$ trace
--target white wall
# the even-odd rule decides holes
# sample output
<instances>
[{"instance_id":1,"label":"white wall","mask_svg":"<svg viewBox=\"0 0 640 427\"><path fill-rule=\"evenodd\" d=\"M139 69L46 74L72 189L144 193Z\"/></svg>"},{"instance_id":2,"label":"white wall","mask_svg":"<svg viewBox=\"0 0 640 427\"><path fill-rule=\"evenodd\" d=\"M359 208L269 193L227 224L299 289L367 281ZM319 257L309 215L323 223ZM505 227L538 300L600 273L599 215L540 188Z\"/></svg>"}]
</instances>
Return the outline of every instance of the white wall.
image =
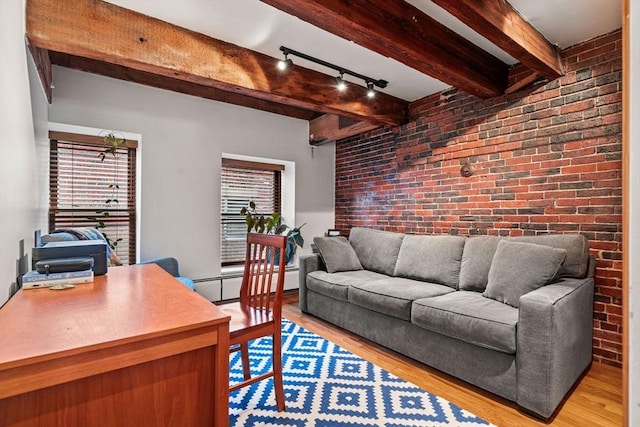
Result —
<instances>
[{"instance_id":1,"label":"white wall","mask_svg":"<svg viewBox=\"0 0 640 427\"><path fill-rule=\"evenodd\" d=\"M43 139L46 134L47 118L46 102L35 73L29 61L24 39L24 0L1 0L0 5L0 94L0 128L3 134L3 140L0 146L0 306L8 299L11 287L17 276L17 261L20 256L20 241L24 241L24 252L29 255L33 242L34 229L43 227L46 210L47 187L43 180L47 174L47 169L42 169L47 150L47 142Z\"/></svg>"},{"instance_id":2,"label":"white wall","mask_svg":"<svg viewBox=\"0 0 640 427\"><path fill-rule=\"evenodd\" d=\"M316 148L312 159L308 138L308 122L254 110L54 66L54 97L49 112L50 121L97 128L142 134L141 163L142 172L141 235L140 259L144 260L158 256L175 256L179 260L182 274L197 279L214 277L220 274L219 250L220 176L221 154L227 153L285 160L295 162L296 186L295 225L307 223L302 232L306 240L305 248L298 253L310 252L310 243L314 236L320 235L334 224L334 145Z\"/></svg>"},{"instance_id":3,"label":"white wall","mask_svg":"<svg viewBox=\"0 0 640 427\"><path fill-rule=\"evenodd\" d=\"M640 102L640 0L630 0L630 25L629 29L630 49L630 72L629 79L630 85L629 120L630 131L628 139L629 145L628 183L629 229L624 233L629 242L628 251L629 268L628 300L629 313L628 324L629 351L626 356L630 360L628 365L629 383L629 409L628 414L629 426L640 426L640 329L639 325L640 319L640 266L637 261L640 260L640 166Z\"/></svg>"}]
</instances>

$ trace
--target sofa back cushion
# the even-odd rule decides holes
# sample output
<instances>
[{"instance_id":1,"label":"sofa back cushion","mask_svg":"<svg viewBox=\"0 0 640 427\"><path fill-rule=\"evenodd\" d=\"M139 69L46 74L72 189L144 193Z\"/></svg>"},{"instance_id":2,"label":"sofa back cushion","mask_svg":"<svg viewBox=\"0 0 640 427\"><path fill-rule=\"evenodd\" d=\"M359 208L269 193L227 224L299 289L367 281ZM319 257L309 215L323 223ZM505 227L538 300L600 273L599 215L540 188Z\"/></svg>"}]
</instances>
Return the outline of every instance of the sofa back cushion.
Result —
<instances>
[{"instance_id":1,"label":"sofa back cushion","mask_svg":"<svg viewBox=\"0 0 640 427\"><path fill-rule=\"evenodd\" d=\"M406 235L403 240L394 273L395 276L421 280L448 286L456 289L458 285L460 266L465 242L465 238L460 236L440 235Z\"/></svg>"},{"instance_id":2,"label":"sofa back cushion","mask_svg":"<svg viewBox=\"0 0 640 427\"><path fill-rule=\"evenodd\" d=\"M314 242L326 267L328 273L348 271L362 270L362 266L353 248L345 237L340 236L334 237L314 237Z\"/></svg>"},{"instance_id":3,"label":"sofa back cushion","mask_svg":"<svg viewBox=\"0 0 640 427\"><path fill-rule=\"evenodd\" d=\"M393 275L401 244L404 236L403 234L365 228L353 227L350 232L349 241L353 247L363 268L368 270L385 274L391 276Z\"/></svg>"},{"instance_id":4,"label":"sofa back cushion","mask_svg":"<svg viewBox=\"0 0 640 427\"><path fill-rule=\"evenodd\" d=\"M580 234L550 234L547 235L507 237L489 236L469 237L465 244L461 265L459 289L483 292L488 282L488 274L499 240L504 240L543 245L566 250L567 255L556 277L569 277L582 278L587 277L589 261L589 253L588 240Z\"/></svg>"},{"instance_id":5,"label":"sofa back cushion","mask_svg":"<svg viewBox=\"0 0 640 427\"><path fill-rule=\"evenodd\" d=\"M583 235L577 234L548 234L550 235L525 236L511 237L515 241L543 245L566 250L567 254L565 259L558 273L557 277L569 277L582 278L587 277L589 261L589 245L588 241Z\"/></svg>"},{"instance_id":6,"label":"sofa back cushion","mask_svg":"<svg viewBox=\"0 0 640 427\"><path fill-rule=\"evenodd\" d=\"M478 236L476 237L470 237L466 240L462 257L459 284L459 289L469 291L483 292L487 285L489 272L494 254L501 237L495 236Z\"/></svg>"},{"instance_id":7,"label":"sofa back cushion","mask_svg":"<svg viewBox=\"0 0 640 427\"><path fill-rule=\"evenodd\" d=\"M514 307L519 307L519 298L525 294L550 283L555 279L567 254L566 250L549 246L520 242L509 239L504 239L499 242L489 271L487 287L482 295L489 298L508 304Z\"/></svg>"}]
</instances>

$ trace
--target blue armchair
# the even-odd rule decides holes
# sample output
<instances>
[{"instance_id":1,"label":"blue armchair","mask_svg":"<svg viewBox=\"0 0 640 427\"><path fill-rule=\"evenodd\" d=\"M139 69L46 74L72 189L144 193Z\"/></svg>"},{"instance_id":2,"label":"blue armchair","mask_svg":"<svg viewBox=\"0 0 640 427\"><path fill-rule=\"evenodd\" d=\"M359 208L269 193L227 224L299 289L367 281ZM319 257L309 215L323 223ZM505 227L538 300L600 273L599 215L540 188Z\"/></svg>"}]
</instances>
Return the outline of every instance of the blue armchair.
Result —
<instances>
[{"instance_id":1,"label":"blue armchair","mask_svg":"<svg viewBox=\"0 0 640 427\"><path fill-rule=\"evenodd\" d=\"M146 264L155 263L174 277L190 289L195 291L195 286L193 280L187 277L181 276L179 270L179 263L175 258L171 257L161 257L152 259L138 263L141 264Z\"/></svg>"}]
</instances>

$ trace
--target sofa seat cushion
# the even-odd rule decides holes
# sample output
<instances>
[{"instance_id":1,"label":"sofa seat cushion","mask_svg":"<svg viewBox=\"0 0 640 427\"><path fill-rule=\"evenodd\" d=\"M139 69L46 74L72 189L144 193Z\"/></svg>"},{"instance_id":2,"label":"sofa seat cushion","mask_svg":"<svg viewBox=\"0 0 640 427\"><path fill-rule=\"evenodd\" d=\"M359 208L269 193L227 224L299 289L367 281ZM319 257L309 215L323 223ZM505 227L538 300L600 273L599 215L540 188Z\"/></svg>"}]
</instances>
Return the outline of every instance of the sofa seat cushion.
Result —
<instances>
[{"instance_id":1,"label":"sofa seat cushion","mask_svg":"<svg viewBox=\"0 0 640 427\"><path fill-rule=\"evenodd\" d=\"M385 279L376 281L353 284L349 294L349 302L364 308L403 320L410 321L411 317L411 306L413 301L417 299L430 297L445 294L453 291L451 288L443 285L403 278L390 277Z\"/></svg>"},{"instance_id":2,"label":"sofa seat cushion","mask_svg":"<svg viewBox=\"0 0 640 427\"><path fill-rule=\"evenodd\" d=\"M479 293L470 291L459 291L431 298L425 298L414 301L411 313L411 322L419 327L476 345L509 354L516 354L516 329L518 318L518 309L491 299L485 298Z\"/></svg>"},{"instance_id":3,"label":"sofa seat cushion","mask_svg":"<svg viewBox=\"0 0 640 427\"><path fill-rule=\"evenodd\" d=\"M366 270L349 271L333 273L329 273L321 270L317 270L309 273L306 279L307 288L310 290L331 298L342 301L348 301L348 293L350 285L365 282L377 281L387 277L385 275Z\"/></svg>"}]
</instances>

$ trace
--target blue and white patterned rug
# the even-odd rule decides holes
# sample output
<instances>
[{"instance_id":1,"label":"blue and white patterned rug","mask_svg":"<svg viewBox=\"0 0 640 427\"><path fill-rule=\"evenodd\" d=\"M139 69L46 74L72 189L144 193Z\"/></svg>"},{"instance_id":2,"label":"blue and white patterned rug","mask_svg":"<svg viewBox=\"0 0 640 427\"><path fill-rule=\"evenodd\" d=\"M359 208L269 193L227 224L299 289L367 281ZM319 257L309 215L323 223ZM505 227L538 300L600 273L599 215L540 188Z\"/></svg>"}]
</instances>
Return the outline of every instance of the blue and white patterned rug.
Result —
<instances>
[{"instance_id":1,"label":"blue and white patterned rug","mask_svg":"<svg viewBox=\"0 0 640 427\"><path fill-rule=\"evenodd\" d=\"M286 411L281 413L277 412L272 378L238 390L230 394L230 426L346 427L459 426L491 426L487 422L449 402L401 379L288 320L283 318L283 368ZM252 375L268 372L271 366L271 337L256 340L250 344L251 369ZM242 378L242 368L239 351L231 356L230 383L239 382Z\"/></svg>"}]
</instances>

